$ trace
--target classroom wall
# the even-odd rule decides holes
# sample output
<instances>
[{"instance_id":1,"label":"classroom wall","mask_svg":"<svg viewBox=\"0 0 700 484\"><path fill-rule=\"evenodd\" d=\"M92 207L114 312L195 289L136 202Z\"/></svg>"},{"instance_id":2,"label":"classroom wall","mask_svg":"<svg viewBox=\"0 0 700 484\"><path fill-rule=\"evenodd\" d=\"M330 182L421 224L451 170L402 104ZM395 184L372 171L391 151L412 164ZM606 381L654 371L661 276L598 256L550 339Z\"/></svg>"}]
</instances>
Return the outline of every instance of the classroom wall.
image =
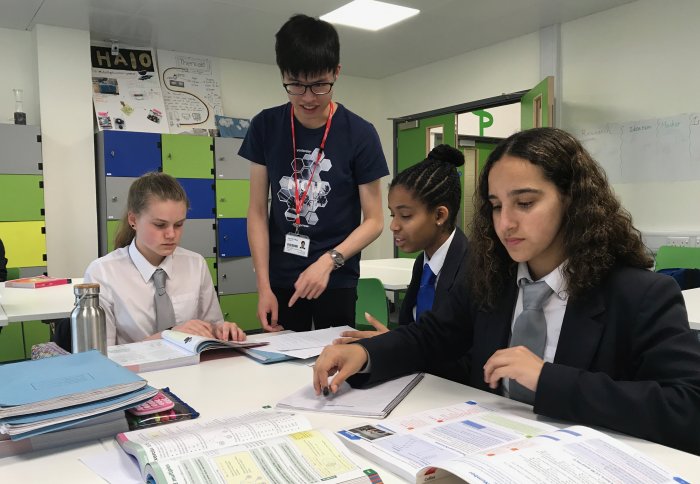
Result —
<instances>
[{"instance_id":1,"label":"classroom wall","mask_svg":"<svg viewBox=\"0 0 700 484\"><path fill-rule=\"evenodd\" d=\"M694 95L700 75L700 64L694 62L695 20L700 17L700 3L693 0L675 0L671 9L662 0L640 0L633 3L563 24L561 30L563 76L562 127L569 129L612 121L628 121L700 110L700 97ZM539 81L540 49L537 32L455 57L423 66L380 80L363 79L341 74L334 98L376 125L391 170L393 162L392 118L463 103L530 88ZM700 212L695 210L700 181L616 185L615 189L643 231L687 231L700 229ZM250 118L263 107L285 102L276 66L220 59L222 95L225 114ZM0 55L12 69L6 69L0 79L0 123L10 118L14 109L11 89L20 83L25 90L25 107L30 124L39 124L37 56L32 33L0 28ZM365 257L391 257L393 252L388 213L382 237L364 252ZM84 183L72 196L86 207L93 202L94 185L93 181ZM47 214L47 222L61 227L72 214ZM83 248L69 244L58 253L74 259ZM67 58L82 54L83 45L62 54ZM80 275L84 268L77 262L68 275ZM47 183L65 183L65 179L48 177ZM92 160L83 160L84 169L93 169ZM383 183L385 208L387 178ZM70 237L83 237L79 232Z\"/></svg>"},{"instance_id":2,"label":"classroom wall","mask_svg":"<svg viewBox=\"0 0 700 484\"><path fill-rule=\"evenodd\" d=\"M0 79L0 123L14 123L15 98L11 89L18 88L23 89L23 108L27 116L27 124L34 125L39 125L39 100L37 78L37 63L35 42L32 32L0 28L0 57L3 67Z\"/></svg>"},{"instance_id":3,"label":"classroom wall","mask_svg":"<svg viewBox=\"0 0 700 484\"><path fill-rule=\"evenodd\" d=\"M695 0L676 0L672 2L657 0L641 0L562 25L563 109L562 128L571 129L614 122L632 121L700 111L700 97L697 92L700 81L700 65L697 61L698 29L697 21L700 17L700 3ZM613 187L624 205L632 214L636 226L644 232L700 232L700 180L682 182L617 184Z\"/></svg>"}]
</instances>

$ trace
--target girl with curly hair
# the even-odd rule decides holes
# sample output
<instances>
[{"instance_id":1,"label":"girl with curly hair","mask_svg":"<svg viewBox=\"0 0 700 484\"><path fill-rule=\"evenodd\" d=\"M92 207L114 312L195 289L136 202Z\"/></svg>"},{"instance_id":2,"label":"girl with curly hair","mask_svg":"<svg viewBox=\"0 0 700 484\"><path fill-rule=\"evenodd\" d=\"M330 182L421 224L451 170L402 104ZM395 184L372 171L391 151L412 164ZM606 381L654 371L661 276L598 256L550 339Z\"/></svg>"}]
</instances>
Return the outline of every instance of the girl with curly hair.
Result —
<instances>
[{"instance_id":1,"label":"girl with curly hair","mask_svg":"<svg viewBox=\"0 0 700 484\"><path fill-rule=\"evenodd\" d=\"M452 292L449 304L422 317L430 324L410 325L354 345L328 347L316 362L313 381L318 392L326 385L328 374L336 372L330 390L371 362L370 367L354 377L357 384L379 381L425 368L433 358L455 359L467 355L469 385L533 404L533 412L549 417L604 427L700 454L700 434L688 430L700 427L700 343L690 329L680 289L672 278L647 270L653 263L630 217L616 199L601 168L573 136L555 128L540 128L517 133L500 143L488 159L481 174L476 199L477 211L470 243L469 275L466 286Z\"/></svg>"}]
</instances>

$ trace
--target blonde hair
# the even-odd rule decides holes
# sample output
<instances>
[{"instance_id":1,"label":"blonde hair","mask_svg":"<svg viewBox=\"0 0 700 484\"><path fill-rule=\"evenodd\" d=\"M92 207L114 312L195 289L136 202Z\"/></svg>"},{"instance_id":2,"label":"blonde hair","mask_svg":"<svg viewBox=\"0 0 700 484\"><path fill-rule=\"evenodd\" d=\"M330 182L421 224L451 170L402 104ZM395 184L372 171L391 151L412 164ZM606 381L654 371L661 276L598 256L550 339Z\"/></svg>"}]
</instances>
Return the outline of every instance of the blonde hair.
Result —
<instances>
[{"instance_id":1,"label":"blonde hair","mask_svg":"<svg viewBox=\"0 0 700 484\"><path fill-rule=\"evenodd\" d=\"M164 173L158 172L151 172L142 176L132 183L129 189L126 210L120 222L115 238L114 247L121 248L130 245L136 234L135 231L129 223L128 218L128 213L141 214L151 201L153 199L164 201L172 200L178 202L184 202L189 210L190 205L185 191L178 181L173 177Z\"/></svg>"}]
</instances>

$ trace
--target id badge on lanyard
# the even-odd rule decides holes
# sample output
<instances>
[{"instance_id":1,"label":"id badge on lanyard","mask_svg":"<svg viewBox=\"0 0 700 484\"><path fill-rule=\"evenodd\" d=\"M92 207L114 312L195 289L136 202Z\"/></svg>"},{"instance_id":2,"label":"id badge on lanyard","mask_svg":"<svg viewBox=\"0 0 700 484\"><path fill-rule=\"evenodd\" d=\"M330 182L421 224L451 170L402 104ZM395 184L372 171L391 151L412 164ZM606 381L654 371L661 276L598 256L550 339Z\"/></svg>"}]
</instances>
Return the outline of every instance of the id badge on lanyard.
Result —
<instances>
[{"instance_id":1,"label":"id badge on lanyard","mask_svg":"<svg viewBox=\"0 0 700 484\"><path fill-rule=\"evenodd\" d=\"M301 211L305 200L313 186L313 178L317 167L324 156L324 149L331 123L334 107L331 101L329 115L326 124L325 131L319 148L316 157L311 174L304 192L300 194L297 166L296 146L294 120L294 106L291 107L291 124L293 151L294 174L295 192L294 190L295 200L296 218L294 224L295 229L294 232L287 233L285 237L284 252L290 254L303 257L308 257L311 240L308 236L299 233Z\"/></svg>"}]
</instances>

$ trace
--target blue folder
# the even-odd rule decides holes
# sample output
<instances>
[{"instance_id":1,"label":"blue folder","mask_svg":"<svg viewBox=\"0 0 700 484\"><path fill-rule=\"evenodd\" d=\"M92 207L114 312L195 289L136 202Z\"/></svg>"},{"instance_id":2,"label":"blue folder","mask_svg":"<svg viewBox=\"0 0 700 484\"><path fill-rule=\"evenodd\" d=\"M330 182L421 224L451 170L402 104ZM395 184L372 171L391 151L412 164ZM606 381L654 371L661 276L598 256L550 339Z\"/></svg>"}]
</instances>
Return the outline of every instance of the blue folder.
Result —
<instances>
[{"instance_id":1,"label":"blue folder","mask_svg":"<svg viewBox=\"0 0 700 484\"><path fill-rule=\"evenodd\" d=\"M28 361L0 366L0 418L58 409L73 405L78 405L127 393L144 387L147 383L144 379L109 359L97 351L93 351Z\"/></svg>"}]
</instances>

